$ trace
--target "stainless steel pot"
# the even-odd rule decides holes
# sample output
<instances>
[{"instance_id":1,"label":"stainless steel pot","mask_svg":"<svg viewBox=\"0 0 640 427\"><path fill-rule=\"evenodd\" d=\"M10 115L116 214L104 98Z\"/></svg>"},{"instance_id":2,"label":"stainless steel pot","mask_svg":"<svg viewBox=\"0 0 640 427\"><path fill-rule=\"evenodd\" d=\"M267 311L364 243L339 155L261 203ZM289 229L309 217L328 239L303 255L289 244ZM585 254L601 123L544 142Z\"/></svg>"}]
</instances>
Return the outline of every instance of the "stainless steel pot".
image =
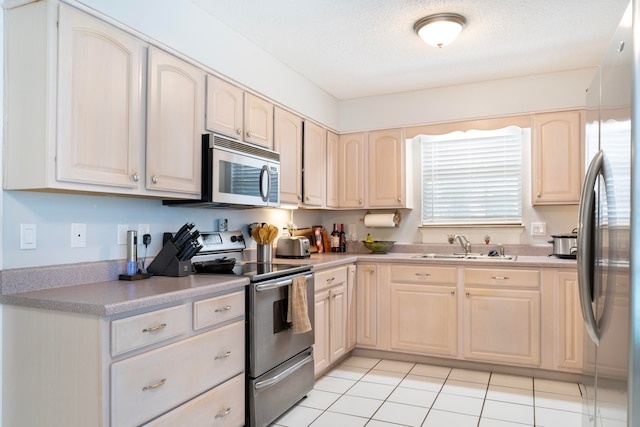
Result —
<instances>
[{"instance_id":1,"label":"stainless steel pot","mask_svg":"<svg viewBox=\"0 0 640 427\"><path fill-rule=\"evenodd\" d=\"M560 258L576 259L577 253L577 229L574 229L571 234L555 235L550 236L554 239L548 242L553 244L553 255Z\"/></svg>"}]
</instances>

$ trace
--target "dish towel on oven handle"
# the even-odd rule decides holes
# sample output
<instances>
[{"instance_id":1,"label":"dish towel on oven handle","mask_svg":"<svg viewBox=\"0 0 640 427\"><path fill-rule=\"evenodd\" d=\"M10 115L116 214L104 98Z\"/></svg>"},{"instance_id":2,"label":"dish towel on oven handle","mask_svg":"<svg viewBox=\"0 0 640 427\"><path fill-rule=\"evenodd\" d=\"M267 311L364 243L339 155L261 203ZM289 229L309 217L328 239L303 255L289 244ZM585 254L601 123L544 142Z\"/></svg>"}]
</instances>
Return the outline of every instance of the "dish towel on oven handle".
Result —
<instances>
[{"instance_id":1,"label":"dish towel on oven handle","mask_svg":"<svg viewBox=\"0 0 640 427\"><path fill-rule=\"evenodd\" d=\"M308 332L312 329L308 313L307 291L306 284L306 279L304 275L293 277L292 283L289 287L289 297L287 315L287 322L292 323L292 329L294 334L298 334Z\"/></svg>"}]
</instances>

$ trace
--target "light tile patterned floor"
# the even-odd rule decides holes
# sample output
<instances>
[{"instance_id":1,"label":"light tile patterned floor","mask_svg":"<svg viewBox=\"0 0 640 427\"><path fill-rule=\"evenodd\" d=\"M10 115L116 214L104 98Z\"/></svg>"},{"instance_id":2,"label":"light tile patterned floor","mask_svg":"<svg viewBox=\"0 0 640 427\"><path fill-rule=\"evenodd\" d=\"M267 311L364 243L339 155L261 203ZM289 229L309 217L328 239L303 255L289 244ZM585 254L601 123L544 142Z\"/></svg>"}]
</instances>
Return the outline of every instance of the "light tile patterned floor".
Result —
<instances>
[{"instance_id":1,"label":"light tile patterned floor","mask_svg":"<svg viewBox=\"0 0 640 427\"><path fill-rule=\"evenodd\" d=\"M317 381L309 395L272 424L273 427L397 427L401 426L434 427L516 427L529 426L552 427L582 427L582 398L579 384L486 372L361 357L351 357Z\"/></svg>"}]
</instances>

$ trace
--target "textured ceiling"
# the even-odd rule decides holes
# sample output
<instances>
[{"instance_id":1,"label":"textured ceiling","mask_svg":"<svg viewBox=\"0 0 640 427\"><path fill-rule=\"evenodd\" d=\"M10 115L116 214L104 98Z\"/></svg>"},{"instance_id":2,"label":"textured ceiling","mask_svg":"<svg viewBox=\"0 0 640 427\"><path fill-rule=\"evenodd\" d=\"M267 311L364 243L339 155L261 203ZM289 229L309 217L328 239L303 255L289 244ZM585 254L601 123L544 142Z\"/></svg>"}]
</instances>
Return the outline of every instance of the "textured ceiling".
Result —
<instances>
[{"instance_id":1,"label":"textured ceiling","mask_svg":"<svg viewBox=\"0 0 640 427\"><path fill-rule=\"evenodd\" d=\"M197 5L338 99L347 99L528 75L596 67L626 7L628 0L353 0L189 0ZM451 12L465 15L468 24L455 42L441 49L426 45L412 30L413 23L421 17L438 12Z\"/></svg>"}]
</instances>

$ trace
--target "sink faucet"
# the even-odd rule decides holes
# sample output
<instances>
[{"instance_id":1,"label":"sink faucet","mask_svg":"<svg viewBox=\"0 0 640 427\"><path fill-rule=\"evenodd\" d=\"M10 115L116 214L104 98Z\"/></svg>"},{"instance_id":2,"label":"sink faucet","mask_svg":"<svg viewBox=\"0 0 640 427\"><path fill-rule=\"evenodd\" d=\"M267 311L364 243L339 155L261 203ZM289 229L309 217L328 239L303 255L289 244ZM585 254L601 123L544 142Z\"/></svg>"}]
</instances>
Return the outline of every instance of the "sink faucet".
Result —
<instances>
[{"instance_id":1,"label":"sink faucet","mask_svg":"<svg viewBox=\"0 0 640 427\"><path fill-rule=\"evenodd\" d=\"M465 255L469 254L471 250L471 245L467 238L461 235L457 235L453 238L458 240L465 253Z\"/></svg>"}]
</instances>

